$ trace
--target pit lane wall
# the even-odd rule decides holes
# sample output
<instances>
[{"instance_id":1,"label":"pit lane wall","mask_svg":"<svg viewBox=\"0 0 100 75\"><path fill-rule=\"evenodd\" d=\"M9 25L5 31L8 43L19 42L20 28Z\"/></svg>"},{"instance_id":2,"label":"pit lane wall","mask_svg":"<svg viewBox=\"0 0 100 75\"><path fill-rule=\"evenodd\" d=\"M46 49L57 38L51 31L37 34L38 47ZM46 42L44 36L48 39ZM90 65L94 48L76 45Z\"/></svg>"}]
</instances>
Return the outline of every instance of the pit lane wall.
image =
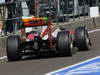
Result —
<instances>
[{"instance_id":1,"label":"pit lane wall","mask_svg":"<svg viewBox=\"0 0 100 75\"><path fill-rule=\"evenodd\" d=\"M70 22L68 23L59 23L53 28L56 29L58 27L63 27L69 30L70 28L71 30L75 29L80 26L85 26L90 30L98 28L100 28L100 17L95 18L94 19L92 18L87 18L82 20Z\"/></svg>"}]
</instances>

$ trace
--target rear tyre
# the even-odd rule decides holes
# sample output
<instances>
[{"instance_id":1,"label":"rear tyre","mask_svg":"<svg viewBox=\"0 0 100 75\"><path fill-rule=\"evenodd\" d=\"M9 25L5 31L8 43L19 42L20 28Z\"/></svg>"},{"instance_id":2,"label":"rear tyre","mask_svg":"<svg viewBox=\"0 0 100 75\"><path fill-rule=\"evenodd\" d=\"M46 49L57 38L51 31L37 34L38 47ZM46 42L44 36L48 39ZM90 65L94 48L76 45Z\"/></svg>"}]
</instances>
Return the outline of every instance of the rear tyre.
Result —
<instances>
[{"instance_id":1,"label":"rear tyre","mask_svg":"<svg viewBox=\"0 0 100 75\"><path fill-rule=\"evenodd\" d=\"M73 52L73 45L71 41L69 32L67 31L62 31L58 33L57 38L57 47L58 55L63 57L68 56L72 56Z\"/></svg>"},{"instance_id":2,"label":"rear tyre","mask_svg":"<svg viewBox=\"0 0 100 75\"><path fill-rule=\"evenodd\" d=\"M79 51L85 51L90 50L92 43L91 45L91 40L90 40L88 32L86 28L87 27L78 27L75 31L75 35L76 45Z\"/></svg>"},{"instance_id":3,"label":"rear tyre","mask_svg":"<svg viewBox=\"0 0 100 75\"><path fill-rule=\"evenodd\" d=\"M17 36L9 36L6 41L6 48L8 61L17 61L21 59L19 48L19 37Z\"/></svg>"}]
</instances>

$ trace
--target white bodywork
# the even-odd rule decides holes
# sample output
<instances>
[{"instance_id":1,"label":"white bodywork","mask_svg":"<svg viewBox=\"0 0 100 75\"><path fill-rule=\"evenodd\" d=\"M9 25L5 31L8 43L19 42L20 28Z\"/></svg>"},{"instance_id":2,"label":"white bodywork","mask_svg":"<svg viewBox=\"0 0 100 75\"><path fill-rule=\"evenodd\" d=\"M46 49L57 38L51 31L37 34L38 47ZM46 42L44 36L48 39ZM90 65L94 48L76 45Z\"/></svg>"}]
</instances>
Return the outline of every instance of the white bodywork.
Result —
<instances>
[{"instance_id":1,"label":"white bodywork","mask_svg":"<svg viewBox=\"0 0 100 75\"><path fill-rule=\"evenodd\" d=\"M60 32L61 31L60 28L57 28L52 34L53 37L56 38L59 31ZM48 35L46 35L41 39L43 40L47 40L48 39Z\"/></svg>"}]
</instances>

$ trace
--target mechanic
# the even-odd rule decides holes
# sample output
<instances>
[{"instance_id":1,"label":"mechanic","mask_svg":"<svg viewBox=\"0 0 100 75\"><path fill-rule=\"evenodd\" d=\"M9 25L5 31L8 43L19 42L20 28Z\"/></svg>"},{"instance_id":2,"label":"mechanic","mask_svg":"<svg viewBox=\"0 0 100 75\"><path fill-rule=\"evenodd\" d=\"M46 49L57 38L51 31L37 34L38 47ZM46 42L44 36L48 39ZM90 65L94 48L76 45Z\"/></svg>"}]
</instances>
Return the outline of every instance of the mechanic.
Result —
<instances>
[{"instance_id":1,"label":"mechanic","mask_svg":"<svg viewBox=\"0 0 100 75\"><path fill-rule=\"evenodd\" d=\"M31 15L35 15L35 10L32 9L35 9L35 0L29 0L28 2L27 0L27 4L29 11L30 16Z\"/></svg>"},{"instance_id":2,"label":"mechanic","mask_svg":"<svg viewBox=\"0 0 100 75\"><path fill-rule=\"evenodd\" d=\"M10 19L14 17L13 16L15 15L15 8L16 4L14 2L13 4L7 5L8 13L8 18L6 19ZM8 34L12 33L14 29L12 28L14 28L13 25L13 20L6 20L6 31ZM6 2L12 2L17 0L6 0ZM13 10L13 11L12 12L12 10Z\"/></svg>"},{"instance_id":3,"label":"mechanic","mask_svg":"<svg viewBox=\"0 0 100 75\"><path fill-rule=\"evenodd\" d=\"M4 30L3 26L4 27L3 25L4 23L3 19L4 21L7 17L7 7L5 6L2 7L1 5L0 10L0 36L3 36L4 34L3 28ZM6 2L4 1L3 1L4 4ZM0 2L2 3L2 1ZM3 12L3 10L4 10L4 11Z\"/></svg>"}]
</instances>

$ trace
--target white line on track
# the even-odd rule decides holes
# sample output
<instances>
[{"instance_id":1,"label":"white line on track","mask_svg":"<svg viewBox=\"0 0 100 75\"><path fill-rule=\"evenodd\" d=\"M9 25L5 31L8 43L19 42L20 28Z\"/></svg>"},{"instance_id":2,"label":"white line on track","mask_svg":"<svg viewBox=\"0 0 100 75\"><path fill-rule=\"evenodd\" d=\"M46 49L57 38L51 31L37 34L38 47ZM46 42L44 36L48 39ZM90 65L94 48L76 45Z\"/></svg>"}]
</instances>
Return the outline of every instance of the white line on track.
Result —
<instances>
[{"instance_id":1,"label":"white line on track","mask_svg":"<svg viewBox=\"0 0 100 75\"><path fill-rule=\"evenodd\" d=\"M0 57L0 60L7 58L7 56L2 56L4 57Z\"/></svg>"},{"instance_id":2,"label":"white line on track","mask_svg":"<svg viewBox=\"0 0 100 75\"><path fill-rule=\"evenodd\" d=\"M67 69L72 67L77 66L84 63L94 60L100 58L100 56L98 56L91 59L87 60L86 60L82 62L69 66L61 69L59 69L55 71L53 71L49 73L45 74L46 75L52 75L54 73ZM57 75L58 75L58 74L57 73Z\"/></svg>"},{"instance_id":3,"label":"white line on track","mask_svg":"<svg viewBox=\"0 0 100 75\"><path fill-rule=\"evenodd\" d=\"M91 33L95 32L100 31L100 29L94 29L96 30L92 30L87 33Z\"/></svg>"},{"instance_id":4,"label":"white line on track","mask_svg":"<svg viewBox=\"0 0 100 75\"><path fill-rule=\"evenodd\" d=\"M100 31L100 29L97 29L89 31L89 33L91 33L95 32ZM0 60L7 58L7 56L2 56L4 57L0 57Z\"/></svg>"}]
</instances>

